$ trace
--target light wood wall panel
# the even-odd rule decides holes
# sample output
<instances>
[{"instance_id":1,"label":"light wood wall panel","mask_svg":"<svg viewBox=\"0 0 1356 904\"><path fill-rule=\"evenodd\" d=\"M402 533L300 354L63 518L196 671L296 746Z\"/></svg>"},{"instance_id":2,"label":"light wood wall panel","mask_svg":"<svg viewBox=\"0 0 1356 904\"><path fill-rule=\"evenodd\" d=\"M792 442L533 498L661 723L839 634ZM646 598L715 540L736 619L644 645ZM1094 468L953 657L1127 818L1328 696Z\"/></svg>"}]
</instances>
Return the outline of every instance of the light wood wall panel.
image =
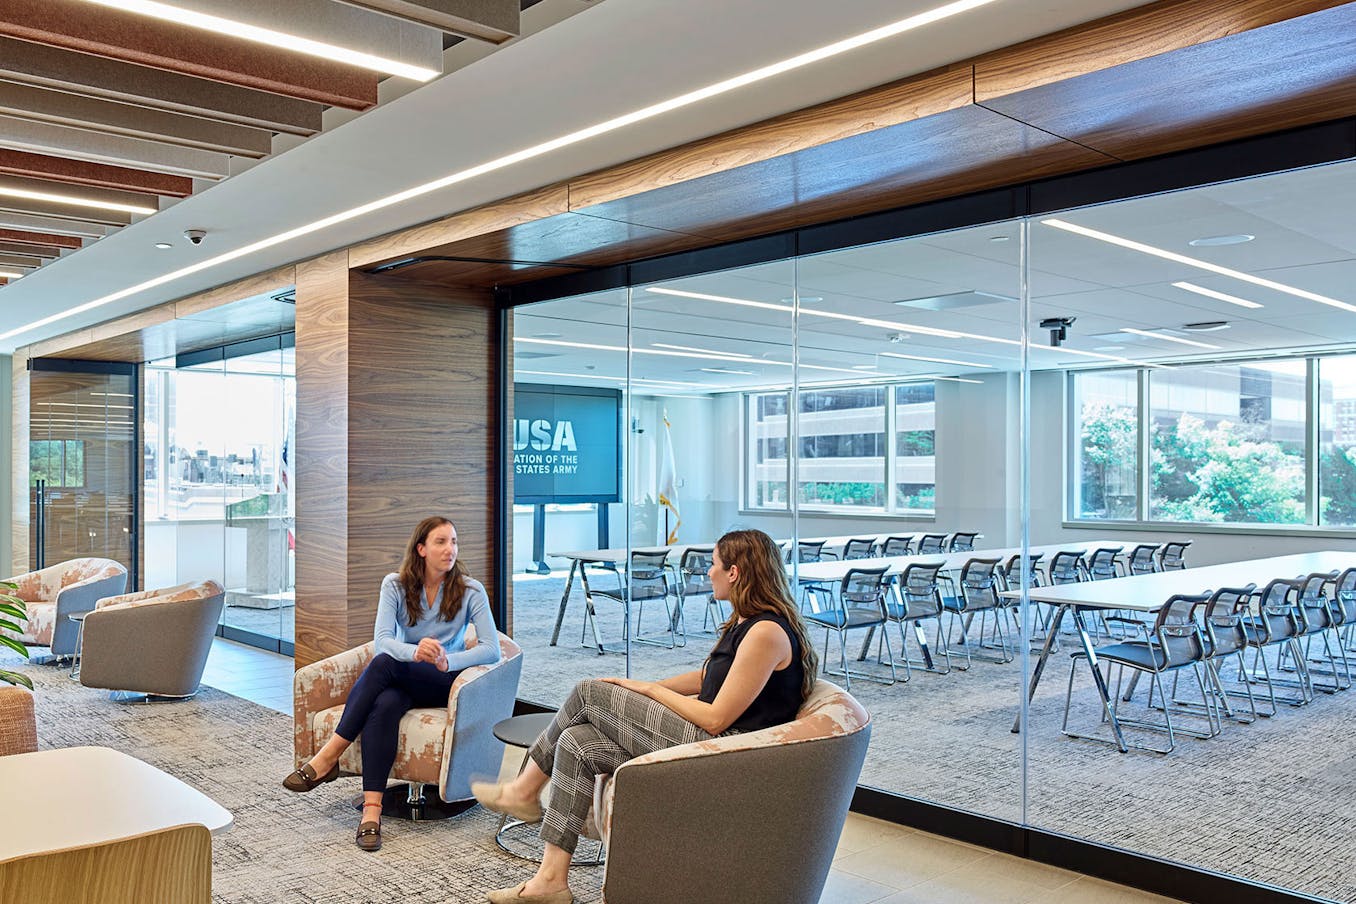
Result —
<instances>
[{"instance_id":1,"label":"light wood wall panel","mask_svg":"<svg viewBox=\"0 0 1356 904\"><path fill-rule=\"evenodd\" d=\"M15 575L29 571L31 517L30 512L29 471L30 376L27 369L28 355L19 349L12 357L12 366L11 471L10 517L11 521L11 570Z\"/></svg>"}]
</instances>

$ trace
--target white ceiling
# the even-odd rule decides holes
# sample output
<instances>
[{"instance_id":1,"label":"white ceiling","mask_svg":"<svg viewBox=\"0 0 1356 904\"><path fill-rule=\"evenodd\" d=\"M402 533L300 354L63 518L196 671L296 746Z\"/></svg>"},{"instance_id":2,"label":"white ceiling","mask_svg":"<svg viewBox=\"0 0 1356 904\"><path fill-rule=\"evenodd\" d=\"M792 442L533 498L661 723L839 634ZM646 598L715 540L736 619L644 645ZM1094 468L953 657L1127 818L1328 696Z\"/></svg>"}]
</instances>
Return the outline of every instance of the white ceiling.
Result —
<instances>
[{"instance_id":1,"label":"white ceiling","mask_svg":"<svg viewBox=\"0 0 1356 904\"><path fill-rule=\"evenodd\" d=\"M683 0L609 0L516 42L119 231L0 290L0 334L366 203L939 5L937 0L862 0L833 4L780 0ZM999 0L978 10L722 95L137 292L129 297L0 341L0 352L471 207L932 68L1142 4L1136 0ZM196 248L179 241L167 252L152 248L156 241L177 239L188 227L208 230L208 240ZM526 24L549 13L534 7L523 15Z\"/></svg>"},{"instance_id":2,"label":"white ceiling","mask_svg":"<svg viewBox=\"0 0 1356 904\"><path fill-rule=\"evenodd\" d=\"M803 315L797 324L800 361L832 370L805 370L801 382L931 374L972 377L1020 369L1021 310L1015 299L944 312L903 308L898 300L972 291L1019 297L1020 227L1015 221L665 282L660 288L789 306L798 281L802 307L902 324L899 328ZM1030 230L1032 368L1103 366L1117 362L1070 353L1081 350L1133 361L1160 363L1300 350L1356 348L1356 313L1061 230L1033 220ZM1356 305L1356 161L1297 171L1074 211L1060 217L1069 222ZM631 376L661 382L636 384L644 392L712 392L789 383L793 336L791 313L728 303L653 294L645 287L635 289L631 328L634 348L681 345L744 357L741 362L636 354ZM628 332L625 290L522 307L515 312L515 337L625 346ZM521 380L608 385L598 378L625 376L625 353L518 341L514 364ZM1063 350L1053 350L1038 322L1047 317L1076 317ZM1250 310L1173 287L1180 280L1263 304ZM1208 350L1119 332L1127 326L1218 346ZM1250 243L1193 248L1193 238L1253 234ZM1187 322L1228 321L1227 330L1201 333L1181 330ZM890 358L889 353L963 361L971 366ZM907 325L971 334L949 338L908 331ZM701 368L752 371L746 374L708 373ZM902 342L888 338L899 331L909 334Z\"/></svg>"}]
</instances>

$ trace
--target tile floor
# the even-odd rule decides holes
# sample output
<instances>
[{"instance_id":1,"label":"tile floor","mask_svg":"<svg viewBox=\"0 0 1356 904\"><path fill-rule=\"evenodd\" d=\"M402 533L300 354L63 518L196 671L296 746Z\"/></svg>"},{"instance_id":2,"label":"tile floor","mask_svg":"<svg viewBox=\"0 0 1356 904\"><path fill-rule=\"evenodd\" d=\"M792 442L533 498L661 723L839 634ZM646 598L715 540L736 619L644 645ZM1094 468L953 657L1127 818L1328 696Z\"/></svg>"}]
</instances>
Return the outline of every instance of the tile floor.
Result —
<instances>
[{"instance_id":1,"label":"tile floor","mask_svg":"<svg viewBox=\"0 0 1356 904\"><path fill-rule=\"evenodd\" d=\"M820 904L1022 904L1029 902L1059 904L1173 904L1170 899L882 821L850 814L841 836L831 872ZM202 683L290 715L293 660L217 637L208 661Z\"/></svg>"}]
</instances>

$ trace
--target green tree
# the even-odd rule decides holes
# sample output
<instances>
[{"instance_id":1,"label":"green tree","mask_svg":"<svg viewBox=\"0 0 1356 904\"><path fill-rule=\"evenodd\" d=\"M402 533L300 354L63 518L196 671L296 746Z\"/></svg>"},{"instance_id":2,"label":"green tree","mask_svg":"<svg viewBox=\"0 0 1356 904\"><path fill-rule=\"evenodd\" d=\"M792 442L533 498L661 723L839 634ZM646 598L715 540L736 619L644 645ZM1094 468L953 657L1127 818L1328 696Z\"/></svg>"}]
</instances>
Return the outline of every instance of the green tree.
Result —
<instances>
[{"instance_id":1,"label":"green tree","mask_svg":"<svg viewBox=\"0 0 1356 904\"><path fill-rule=\"evenodd\" d=\"M1343 448L1334 445L1324 448L1320 458L1320 500L1321 524L1350 525L1356 524L1356 460L1352 460L1356 452L1356 448Z\"/></svg>"},{"instance_id":2,"label":"green tree","mask_svg":"<svg viewBox=\"0 0 1356 904\"><path fill-rule=\"evenodd\" d=\"M1081 514L1117 519L1135 517L1134 469L1136 458L1137 417L1135 409L1103 403L1091 403L1083 406L1081 441Z\"/></svg>"}]
</instances>

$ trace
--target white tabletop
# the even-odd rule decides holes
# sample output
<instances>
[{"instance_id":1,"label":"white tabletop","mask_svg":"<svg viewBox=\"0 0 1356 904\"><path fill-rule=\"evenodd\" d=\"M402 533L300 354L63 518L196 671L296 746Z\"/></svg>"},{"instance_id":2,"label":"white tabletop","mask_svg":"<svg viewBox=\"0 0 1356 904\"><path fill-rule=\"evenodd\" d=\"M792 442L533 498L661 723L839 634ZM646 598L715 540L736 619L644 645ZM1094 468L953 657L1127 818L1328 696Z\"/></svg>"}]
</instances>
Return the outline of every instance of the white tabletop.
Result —
<instances>
[{"instance_id":1,"label":"white tabletop","mask_svg":"<svg viewBox=\"0 0 1356 904\"><path fill-rule=\"evenodd\" d=\"M628 552L625 548L573 550L547 552L548 556L566 558L589 563L602 562L620 564L627 560ZM824 537L801 537L797 543L821 543L831 548L844 546L850 539L871 539L879 545L891 537L905 537L916 538L927 532L906 531L877 534L859 534ZM678 544L668 547L659 546L635 547L630 552L656 552L667 549L669 557L674 560L680 560L684 552L690 548L710 549L715 545L713 541L707 544ZM791 539L781 539L774 541L784 547L791 543ZM939 531L938 535L951 536L950 532L942 535Z\"/></svg>"},{"instance_id":2,"label":"white tabletop","mask_svg":"<svg viewBox=\"0 0 1356 904\"><path fill-rule=\"evenodd\" d=\"M179 825L202 824L215 834L228 830L234 821L231 813L205 795L176 778L134 757L103 747L73 747L0 757L0 788L5 812L15 818L0 835L0 861L72 847L108 842Z\"/></svg>"},{"instance_id":3,"label":"white tabletop","mask_svg":"<svg viewBox=\"0 0 1356 904\"><path fill-rule=\"evenodd\" d=\"M1260 588L1275 578L1292 578L1318 572L1340 571L1356 565L1356 552L1319 551L1307 553L1251 560L1144 575L1064 585L1030 588L1029 598L1035 601L1059 605L1064 604L1143 611L1158 610L1170 596L1198 594L1224 587L1241 587L1251 583ZM1013 597L1020 595L1018 591L1010 591L1003 595Z\"/></svg>"},{"instance_id":4,"label":"white tabletop","mask_svg":"<svg viewBox=\"0 0 1356 904\"><path fill-rule=\"evenodd\" d=\"M972 558L1005 560L1021 552L1021 546L931 554L873 558L843 561L827 561L799 564L797 578L801 581L838 581L852 568L874 568L887 567L890 574L901 574L909 565L918 563L933 564L942 563L946 569L959 569ZM1076 540L1058 544L1030 547L1030 553L1043 555L1047 560L1057 552L1066 551L1085 553L1098 548L1120 548L1127 551L1140 544L1153 542L1132 539L1109 542L1102 540Z\"/></svg>"}]
</instances>

